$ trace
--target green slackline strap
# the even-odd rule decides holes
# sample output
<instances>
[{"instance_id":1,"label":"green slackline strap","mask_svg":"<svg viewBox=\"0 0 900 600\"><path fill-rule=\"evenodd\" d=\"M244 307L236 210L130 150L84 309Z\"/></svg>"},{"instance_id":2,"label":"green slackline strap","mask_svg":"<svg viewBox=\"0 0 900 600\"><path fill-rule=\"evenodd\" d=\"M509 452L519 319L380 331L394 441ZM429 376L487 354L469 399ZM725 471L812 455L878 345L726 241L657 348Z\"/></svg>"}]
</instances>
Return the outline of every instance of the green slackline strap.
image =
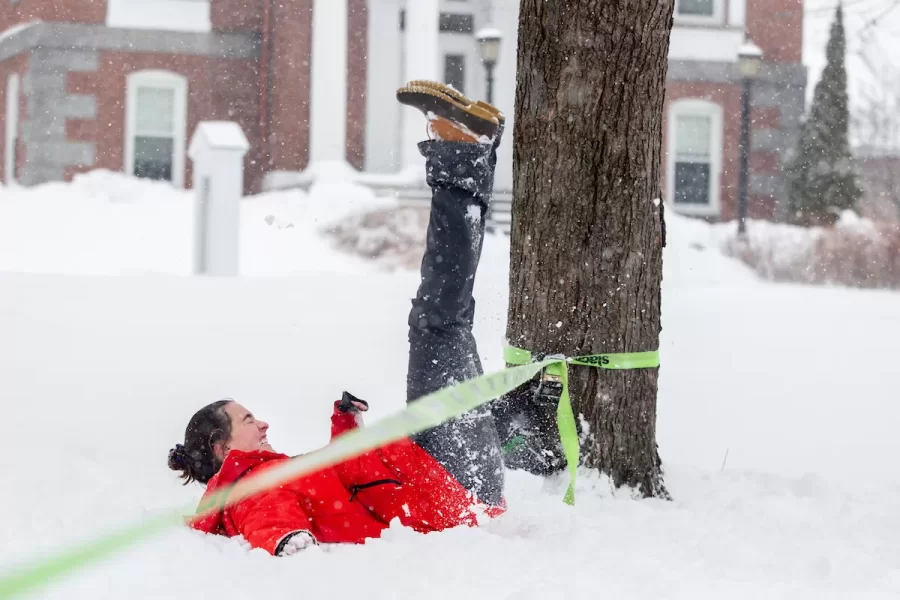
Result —
<instances>
[{"instance_id":1,"label":"green slackline strap","mask_svg":"<svg viewBox=\"0 0 900 600\"><path fill-rule=\"evenodd\" d=\"M516 389L544 370L558 373L563 383L563 394L558 411L561 434L566 431L563 442L572 481L564 499L568 504L574 504L574 481L578 460L578 440L568 392L567 364L585 364L602 368L641 368L659 366L658 353L615 354L573 358L553 357L531 363L531 354L525 351L507 348L504 353L507 362L518 366L483 375L425 396L407 405L405 409L370 426L345 433L321 449L287 461L273 468L251 475L213 495L192 517L197 518L213 513L220 507L230 506L247 497L301 476L307 475L443 423ZM140 519L129 526L45 556L37 557L19 566L0 567L0 600L16 597L39 588L64 575L93 564L170 528L184 523L184 515L194 513L193 506L168 511L148 520Z\"/></svg>"},{"instance_id":2,"label":"green slackline strap","mask_svg":"<svg viewBox=\"0 0 900 600\"><path fill-rule=\"evenodd\" d=\"M192 516L199 517L213 513L220 507L231 506L242 499L303 475L312 473L433 427L470 411L523 385L553 361L525 365L480 376L425 396L409 404L402 410L368 427L353 430L339 436L323 448L290 460L257 474L251 474L236 484L215 494ZM13 598L34 590L64 575L86 567L151 537L166 529L185 522L183 515L195 513L195 506L172 509L156 518L137 520L129 526L53 553L34 558L16 567L9 565L0 566L0 599ZM135 496L135 504L141 500Z\"/></svg>"},{"instance_id":3,"label":"green slackline strap","mask_svg":"<svg viewBox=\"0 0 900 600\"><path fill-rule=\"evenodd\" d=\"M565 496L565 503L574 504L575 486L579 461L579 442L574 413L571 404L568 386L568 364L606 369L633 369L654 368L660 366L659 351L587 355L574 357L551 356L538 363L532 363L532 353L527 350L508 346L504 348L504 362L513 365L546 364L545 373L560 378L562 390L557 410L557 422L563 452L566 458L570 479L569 485Z\"/></svg>"}]
</instances>

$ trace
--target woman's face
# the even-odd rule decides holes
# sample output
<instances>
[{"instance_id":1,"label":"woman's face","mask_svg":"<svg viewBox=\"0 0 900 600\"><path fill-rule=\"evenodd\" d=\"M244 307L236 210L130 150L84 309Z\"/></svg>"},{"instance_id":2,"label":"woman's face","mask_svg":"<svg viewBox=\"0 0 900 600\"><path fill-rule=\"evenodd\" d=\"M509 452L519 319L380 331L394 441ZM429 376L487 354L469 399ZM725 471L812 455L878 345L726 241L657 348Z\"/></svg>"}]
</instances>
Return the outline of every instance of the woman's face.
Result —
<instances>
[{"instance_id":1,"label":"woman's face","mask_svg":"<svg viewBox=\"0 0 900 600\"><path fill-rule=\"evenodd\" d=\"M225 411L231 421L231 437L224 447L225 456L231 450L239 450L247 452L261 450L274 451L269 443L266 434L269 427L268 423L257 419L243 406L235 402L231 402L225 406Z\"/></svg>"}]
</instances>

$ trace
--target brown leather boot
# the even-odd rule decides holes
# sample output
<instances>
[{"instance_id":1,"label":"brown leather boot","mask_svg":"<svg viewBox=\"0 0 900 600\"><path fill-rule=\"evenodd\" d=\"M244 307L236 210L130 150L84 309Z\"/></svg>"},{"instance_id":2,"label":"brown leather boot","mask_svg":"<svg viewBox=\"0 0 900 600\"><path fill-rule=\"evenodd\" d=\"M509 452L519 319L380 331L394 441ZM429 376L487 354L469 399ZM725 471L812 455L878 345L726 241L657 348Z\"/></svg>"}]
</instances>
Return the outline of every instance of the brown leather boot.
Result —
<instances>
[{"instance_id":1,"label":"brown leather boot","mask_svg":"<svg viewBox=\"0 0 900 600\"><path fill-rule=\"evenodd\" d=\"M443 83L426 80L414 80L409 82L408 86L416 86L430 88L444 93L464 105L474 105L484 109L496 117L501 125L505 121L505 117L501 111L496 107L486 102L480 100L474 101L452 87Z\"/></svg>"},{"instance_id":2,"label":"brown leather boot","mask_svg":"<svg viewBox=\"0 0 900 600\"><path fill-rule=\"evenodd\" d=\"M492 143L499 130L499 119L487 109L472 102L451 88L441 88L433 82L426 82L430 85L417 85L409 84L397 91L397 98L403 104L419 109L429 121L429 132L440 140Z\"/></svg>"}]
</instances>

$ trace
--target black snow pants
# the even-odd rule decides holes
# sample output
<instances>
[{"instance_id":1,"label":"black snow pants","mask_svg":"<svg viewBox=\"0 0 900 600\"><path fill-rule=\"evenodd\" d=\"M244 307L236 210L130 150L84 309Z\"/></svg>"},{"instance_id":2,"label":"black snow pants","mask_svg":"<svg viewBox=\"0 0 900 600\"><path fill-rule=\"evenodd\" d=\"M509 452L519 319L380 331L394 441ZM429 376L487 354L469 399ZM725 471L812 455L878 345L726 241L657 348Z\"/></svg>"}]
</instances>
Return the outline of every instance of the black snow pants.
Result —
<instances>
[{"instance_id":1,"label":"black snow pants","mask_svg":"<svg viewBox=\"0 0 900 600\"><path fill-rule=\"evenodd\" d=\"M427 183L432 189L431 211L424 256L421 267L421 282L409 316L409 336L410 348L407 384L407 402L440 389L480 375L483 371L472 330L475 306L473 288L483 244L486 214L490 204L496 160L495 148L482 144L437 141L419 143L419 150L426 159ZM490 408L486 404L458 418L417 435L414 440L449 471L459 482L487 505L498 505L502 499L504 480L500 441Z\"/></svg>"}]
</instances>

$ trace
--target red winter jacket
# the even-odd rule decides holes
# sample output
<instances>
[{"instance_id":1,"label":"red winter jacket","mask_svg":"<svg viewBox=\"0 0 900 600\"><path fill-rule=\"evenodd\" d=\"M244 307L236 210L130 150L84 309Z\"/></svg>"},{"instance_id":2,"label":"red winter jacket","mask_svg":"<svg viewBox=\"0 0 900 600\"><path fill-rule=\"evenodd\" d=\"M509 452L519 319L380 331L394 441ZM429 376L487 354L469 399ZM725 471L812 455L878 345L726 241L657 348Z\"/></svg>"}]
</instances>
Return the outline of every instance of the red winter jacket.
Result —
<instances>
[{"instance_id":1,"label":"red winter jacket","mask_svg":"<svg viewBox=\"0 0 900 600\"><path fill-rule=\"evenodd\" d=\"M476 526L475 508L491 517L502 514L504 508L479 505L472 495L433 458L409 439L404 439L312 474L304 476L253 496L217 512L191 522L191 527L204 532L231 536L241 535L254 547L276 554L282 541L290 534L301 531L310 532L319 543L361 543L370 538L378 538L393 519L398 518L403 525L424 533L463 525ZM286 455L265 451L246 452L233 450L228 454L221 469L209 482L201 504L212 494L251 473L255 474L289 459ZM339 411L336 403L332 421L332 438L357 427L354 414Z\"/></svg>"}]
</instances>

